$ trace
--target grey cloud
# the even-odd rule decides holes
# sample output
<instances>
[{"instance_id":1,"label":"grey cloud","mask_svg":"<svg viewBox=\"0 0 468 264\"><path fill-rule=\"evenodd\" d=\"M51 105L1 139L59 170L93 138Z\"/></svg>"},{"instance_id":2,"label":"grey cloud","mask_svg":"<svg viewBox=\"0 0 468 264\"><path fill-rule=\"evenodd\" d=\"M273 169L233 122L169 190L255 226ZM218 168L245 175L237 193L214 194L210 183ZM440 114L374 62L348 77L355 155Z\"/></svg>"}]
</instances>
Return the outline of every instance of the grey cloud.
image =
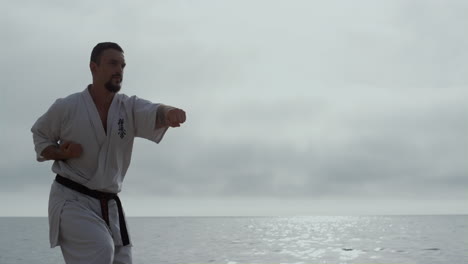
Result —
<instances>
[{"instance_id":1,"label":"grey cloud","mask_svg":"<svg viewBox=\"0 0 468 264\"><path fill-rule=\"evenodd\" d=\"M128 66L123 92L155 101L182 107L188 112L188 121L182 128L170 131L160 146L137 139L132 162L124 187L125 194L135 195L141 192L149 195L198 197L213 196L335 198L363 197L367 199L402 197L419 199L466 198L468 142L466 52L468 37L462 33L468 22L464 12L468 6L461 1L390 1L326 2L295 1L291 3L258 1L222 3L218 1L160 3L156 2L114 3L112 11L102 11L107 7L90 1L75 3L22 1L8 4L7 9L14 11L0 17L5 54L0 70L5 85L0 89L2 169L2 190L22 190L31 185L45 186L49 184L50 163L36 163L29 128L55 99L82 90L91 80L87 66L91 49L98 41L113 40L124 46Z\"/></svg>"},{"instance_id":2,"label":"grey cloud","mask_svg":"<svg viewBox=\"0 0 468 264\"><path fill-rule=\"evenodd\" d=\"M244 144L229 145L218 142L214 144L199 146L196 154L180 155L181 150L171 155L167 154L162 160L156 159L163 166L158 168L159 176L152 179L156 186L161 182L157 179L161 177L163 184L170 180L170 185L161 187L167 192L173 186L174 194L211 195L245 195L312 196L310 197L340 195L344 193L351 195L364 195L370 191L360 187L367 184L384 195L399 193L399 195L424 196L438 188L442 178L460 183L460 172L467 171L467 167L459 163L456 170L447 170L446 163L458 159L458 152L452 153L442 152L430 145L417 148L407 142L412 140L385 138L382 134L382 138L356 139L341 147L322 152L314 151L314 145L304 152L285 146L281 147L261 144L254 145ZM454 184L452 187L460 196L462 188ZM177 186L181 186L185 193L178 193ZM144 165L140 164L136 166L142 169ZM149 160L146 167L151 167ZM172 160L177 155L178 159ZM424 182L424 187L419 183Z\"/></svg>"}]
</instances>

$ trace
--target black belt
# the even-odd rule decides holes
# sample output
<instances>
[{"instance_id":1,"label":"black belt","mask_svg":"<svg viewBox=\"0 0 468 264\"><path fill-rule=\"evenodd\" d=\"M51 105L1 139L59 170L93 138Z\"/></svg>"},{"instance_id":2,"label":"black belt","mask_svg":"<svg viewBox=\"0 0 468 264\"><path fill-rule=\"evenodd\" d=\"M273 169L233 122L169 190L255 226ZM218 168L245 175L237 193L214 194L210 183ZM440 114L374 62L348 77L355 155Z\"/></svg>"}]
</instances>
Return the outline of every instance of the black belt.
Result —
<instances>
[{"instance_id":1,"label":"black belt","mask_svg":"<svg viewBox=\"0 0 468 264\"><path fill-rule=\"evenodd\" d=\"M122 241L124 246L129 245L129 238L124 216L121 202L117 194L98 191L90 189L67 178L61 176L57 174L55 181L71 189L86 195L90 196L99 200L100 201L102 217L109 227L109 223L108 202L111 200L115 200L117 204L119 217L119 222Z\"/></svg>"}]
</instances>

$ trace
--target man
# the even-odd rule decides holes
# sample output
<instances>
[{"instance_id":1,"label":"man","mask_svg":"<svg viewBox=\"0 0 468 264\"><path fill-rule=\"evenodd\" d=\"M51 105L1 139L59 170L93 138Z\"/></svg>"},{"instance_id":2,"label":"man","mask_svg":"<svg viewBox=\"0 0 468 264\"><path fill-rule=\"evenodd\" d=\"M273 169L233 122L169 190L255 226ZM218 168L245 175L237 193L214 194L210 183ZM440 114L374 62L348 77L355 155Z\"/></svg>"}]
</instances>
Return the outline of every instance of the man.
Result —
<instances>
[{"instance_id":1,"label":"man","mask_svg":"<svg viewBox=\"0 0 468 264\"><path fill-rule=\"evenodd\" d=\"M90 68L93 80L83 91L58 100L36 122L31 129L38 161L54 160L52 171L58 175L52 185L49 200L49 222L51 247L60 246L66 263L70 264L81 263L91 264L132 263L131 244L120 200L116 194L121 190L122 183L130 162L134 137L142 137L157 143L161 141L168 127L179 127L186 119L185 112L180 109L160 104L155 104L134 96L130 97L118 93L121 88L125 63L123 50L118 44L109 42L96 44L91 54Z\"/></svg>"}]
</instances>

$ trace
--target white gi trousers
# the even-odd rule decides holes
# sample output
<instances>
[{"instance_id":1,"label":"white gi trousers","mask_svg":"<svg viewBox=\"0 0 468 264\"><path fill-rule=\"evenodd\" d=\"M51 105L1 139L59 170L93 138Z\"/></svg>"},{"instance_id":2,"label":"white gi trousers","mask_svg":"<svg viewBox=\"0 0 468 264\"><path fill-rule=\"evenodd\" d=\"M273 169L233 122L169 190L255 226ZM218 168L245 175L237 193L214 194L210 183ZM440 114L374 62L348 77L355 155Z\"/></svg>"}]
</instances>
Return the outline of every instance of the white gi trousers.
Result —
<instances>
[{"instance_id":1,"label":"white gi trousers","mask_svg":"<svg viewBox=\"0 0 468 264\"><path fill-rule=\"evenodd\" d=\"M101 209L99 200L80 193L70 189L54 181L52 185L49 202L49 218L51 246L60 245L64 259L67 264L132 264L131 245L123 246L119 227L117 205L114 200L109 200L109 219L110 225L108 226L102 217Z\"/></svg>"}]
</instances>

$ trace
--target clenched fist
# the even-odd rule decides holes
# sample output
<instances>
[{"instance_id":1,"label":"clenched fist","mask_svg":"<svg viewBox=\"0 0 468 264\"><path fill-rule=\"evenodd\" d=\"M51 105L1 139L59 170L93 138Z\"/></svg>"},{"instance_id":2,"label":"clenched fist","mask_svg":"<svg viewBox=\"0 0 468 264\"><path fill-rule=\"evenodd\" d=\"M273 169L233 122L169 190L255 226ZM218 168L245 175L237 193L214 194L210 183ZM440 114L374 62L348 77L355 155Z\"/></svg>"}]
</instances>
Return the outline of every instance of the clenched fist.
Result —
<instances>
[{"instance_id":1,"label":"clenched fist","mask_svg":"<svg viewBox=\"0 0 468 264\"><path fill-rule=\"evenodd\" d=\"M67 159L72 158L76 158L80 157L83 151L82 146L79 144L74 143L69 141L64 141L60 146L60 150L65 157Z\"/></svg>"},{"instance_id":2,"label":"clenched fist","mask_svg":"<svg viewBox=\"0 0 468 264\"><path fill-rule=\"evenodd\" d=\"M177 108L173 108L166 112L165 118L166 124L167 125L171 127L180 127L180 124L185 122L186 120L186 115L184 110Z\"/></svg>"}]
</instances>

